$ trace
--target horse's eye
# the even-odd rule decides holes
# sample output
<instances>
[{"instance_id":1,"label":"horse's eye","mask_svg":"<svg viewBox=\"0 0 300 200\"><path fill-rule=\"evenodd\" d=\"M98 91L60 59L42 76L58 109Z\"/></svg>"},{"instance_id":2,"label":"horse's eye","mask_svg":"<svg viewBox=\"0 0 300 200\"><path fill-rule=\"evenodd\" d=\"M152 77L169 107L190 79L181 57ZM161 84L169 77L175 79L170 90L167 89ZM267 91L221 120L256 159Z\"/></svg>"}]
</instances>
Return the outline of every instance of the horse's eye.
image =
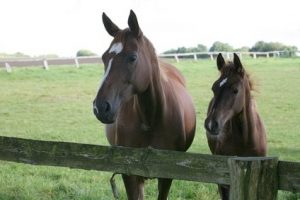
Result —
<instances>
[{"instance_id":1,"label":"horse's eye","mask_svg":"<svg viewBox=\"0 0 300 200\"><path fill-rule=\"evenodd\" d=\"M234 94L237 94L238 93L238 89L236 88L234 88L233 91Z\"/></svg>"},{"instance_id":2,"label":"horse's eye","mask_svg":"<svg viewBox=\"0 0 300 200\"><path fill-rule=\"evenodd\" d=\"M131 63L135 62L137 59L137 55L133 54L134 55L129 55L128 58L128 62Z\"/></svg>"}]
</instances>

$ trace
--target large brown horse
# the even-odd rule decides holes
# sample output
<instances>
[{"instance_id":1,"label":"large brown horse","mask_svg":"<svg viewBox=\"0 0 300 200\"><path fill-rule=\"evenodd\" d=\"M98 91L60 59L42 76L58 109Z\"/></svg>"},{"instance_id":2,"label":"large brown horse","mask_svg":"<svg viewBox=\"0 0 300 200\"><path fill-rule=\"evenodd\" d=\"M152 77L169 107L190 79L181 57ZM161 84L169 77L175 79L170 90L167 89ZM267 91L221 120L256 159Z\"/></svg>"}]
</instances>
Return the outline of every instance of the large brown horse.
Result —
<instances>
[{"instance_id":1,"label":"large brown horse","mask_svg":"<svg viewBox=\"0 0 300 200\"><path fill-rule=\"evenodd\" d=\"M186 151L190 146L193 140L195 131L196 119L194 106L190 96L185 89L185 82L183 77L177 69L169 64L164 63L158 60L153 46L149 40L145 37L140 28L135 14L131 10L128 20L129 28L121 30L103 13L103 22L106 29L113 39L107 51L105 51L102 57L105 67L105 73L98 92L93 103L94 113L99 120L106 124L106 135L110 144L131 147L146 147L150 146L159 149L165 149L181 151ZM144 177L122 175L127 194L129 200L144 199L143 189ZM172 181L171 179L158 179L158 188L159 192L158 199L165 200L167 198Z\"/></svg>"},{"instance_id":2,"label":"large brown horse","mask_svg":"<svg viewBox=\"0 0 300 200\"><path fill-rule=\"evenodd\" d=\"M207 116L205 123L206 133L210 149L213 154L239 156L266 156L266 138L264 126L256 110L256 105L251 93L253 87L248 75L242 65L238 56L234 54L233 62L226 62L220 53L217 58L217 63L218 69L221 73L220 78L213 83L212 90L214 95L209 105ZM218 186L222 199L229 199L229 186Z\"/></svg>"}]
</instances>

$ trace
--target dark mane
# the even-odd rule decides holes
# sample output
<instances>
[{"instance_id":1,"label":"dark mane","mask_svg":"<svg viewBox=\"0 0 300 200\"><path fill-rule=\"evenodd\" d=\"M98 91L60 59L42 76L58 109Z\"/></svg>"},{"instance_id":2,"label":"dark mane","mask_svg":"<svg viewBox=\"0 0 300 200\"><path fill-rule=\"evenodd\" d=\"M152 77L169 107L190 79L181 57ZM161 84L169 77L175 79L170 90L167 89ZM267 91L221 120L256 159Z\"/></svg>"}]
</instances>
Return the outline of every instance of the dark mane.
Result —
<instances>
[{"instance_id":1,"label":"dark mane","mask_svg":"<svg viewBox=\"0 0 300 200\"><path fill-rule=\"evenodd\" d=\"M172 77L173 77L183 85L185 86L185 79L179 71L178 69L169 64L164 62L157 57L156 51L153 45L149 39L145 36L144 35L143 39L148 52L152 52L154 53L148 56L151 56L151 63L158 66L160 70L159 69L160 76L164 79L171 76Z\"/></svg>"}]
</instances>

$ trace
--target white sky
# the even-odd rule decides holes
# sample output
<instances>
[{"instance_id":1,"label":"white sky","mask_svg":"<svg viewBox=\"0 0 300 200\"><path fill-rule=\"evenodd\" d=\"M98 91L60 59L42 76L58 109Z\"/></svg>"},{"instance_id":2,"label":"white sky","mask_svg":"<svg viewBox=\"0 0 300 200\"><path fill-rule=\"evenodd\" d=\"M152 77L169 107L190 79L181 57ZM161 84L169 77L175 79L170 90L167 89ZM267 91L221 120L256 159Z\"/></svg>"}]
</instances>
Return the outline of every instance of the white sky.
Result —
<instances>
[{"instance_id":1,"label":"white sky","mask_svg":"<svg viewBox=\"0 0 300 200\"><path fill-rule=\"evenodd\" d=\"M48 54L52 53L62 56L74 56L79 49L89 49L101 55L108 46L112 39L106 32L103 25L101 16L103 11L121 28L127 27L127 21L130 9L135 11L141 28L144 33L153 43L158 53L162 52L171 48L176 48L182 46L188 47L195 46L200 43L210 47L215 40L228 43L236 48L243 46L252 46L259 40L281 42L290 45L296 45L300 50L300 0L294 0L183 0L97 0L0 0L0 52L13 53L17 51L32 55Z\"/></svg>"}]
</instances>

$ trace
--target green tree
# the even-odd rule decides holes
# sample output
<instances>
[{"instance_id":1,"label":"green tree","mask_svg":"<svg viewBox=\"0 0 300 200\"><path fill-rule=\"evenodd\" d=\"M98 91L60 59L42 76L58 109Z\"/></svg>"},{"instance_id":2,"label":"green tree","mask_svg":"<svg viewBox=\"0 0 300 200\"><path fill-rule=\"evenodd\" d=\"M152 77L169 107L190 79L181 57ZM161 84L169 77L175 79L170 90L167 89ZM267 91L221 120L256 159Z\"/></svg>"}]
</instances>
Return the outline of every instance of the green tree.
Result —
<instances>
[{"instance_id":1,"label":"green tree","mask_svg":"<svg viewBox=\"0 0 300 200\"><path fill-rule=\"evenodd\" d=\"M80 49L82 50L77 51L76 55L77 57L86 56L96 56L97 54L89 50L85 49Z\"/></svg>"},{"instance_id":2,"label":"green tree","mask_svg":"<svg viewBox=\"0 0 300 200\"><path fill-rule=\"evenodd\" d=\"M0 58L30 58L30 56L21 52L17 52L12 54L4 53L0 53Z\"/></svg>"},{"instance_id":3,"label":"green tree","mask_svg":"<svg viewBox=\"0 0 300 200\"><path fill-rule=\"evenodd\" d=\"M171 49L164 52L165 54L176 53L184 53L199 52L205 52L207 51L207 47L205 45L199 44L198 43L197 47L190 47L188 48L184 47L180 47L176 49Z\"/></svg>"},{"instance_id":4,"label":"green tree","mask_svg":"<svg viewBox=\"0 0 300 200\"><path fill-rule=\"evenodd\" d=\"M202 44L198 44L197 47L197 51L200 52L207 52L208 50L206 46Z\"/></svg>"},{"instance_id":5,"label":"green tree","mask_svg":"<svg viewBox=\"0 0 300 200\"><path fill-rule=\"evenodd\" d=\"M244 46L239 48L238 48L233 51L237 52L249 52L250 51L250 47Z\"/></svg>"},{"instance_id":6,"label":"green tree","mask_svg":"<svg viewBox=\"0 0 300 200\"><path fill-rule=\"evenodd\" d=\"M288 56L294 56L298 49L296 46L290 46L277 42L271 42L257 41L254 46L250 49L250 51L255 52L260 52L277 51L283 51L283 55Z\"/></svg>"},{"instance_id":7,"label":"green tree","mask_svg":"<svg viewBox=\"0 0 300 200\"><path fill-rule=\"evenodd\" d=\"M217 41L215 42L214 42L212 46L209 50L211 52L229 52L233 51L233 47L226 43L222 43L222 42Z\"/></svg>"}]
</instances>

